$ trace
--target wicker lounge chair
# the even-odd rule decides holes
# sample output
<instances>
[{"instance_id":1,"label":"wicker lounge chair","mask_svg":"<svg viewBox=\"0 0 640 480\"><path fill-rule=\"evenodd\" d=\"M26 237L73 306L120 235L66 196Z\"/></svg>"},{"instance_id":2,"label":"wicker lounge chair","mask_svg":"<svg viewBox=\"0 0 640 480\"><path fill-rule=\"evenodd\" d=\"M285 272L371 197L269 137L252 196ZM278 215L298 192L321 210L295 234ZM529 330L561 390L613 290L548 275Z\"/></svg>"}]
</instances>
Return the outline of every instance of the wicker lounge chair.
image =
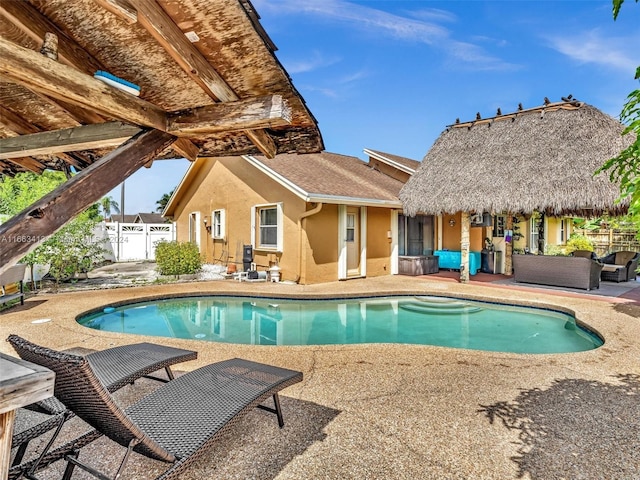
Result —
<instances>
[{"instance_id":1,"label":"wicker lounge chair","mask_svg":"<svg viewBox=\"0 0 640 480\"><path fill-rule=\"evenodd\" d=\"M127 449L114 478L119 477L132 451L154 459L170 463L170 467L156 479L180 479L181 472L204 453L205 449L247 413L257 407L276 414L280 427L284 426L278 395L280 390L302 380L303 373L241 359L233 359L211 364L188 373L162 386L125 410L121 409L97 377L91 364L86 358L54 351L34 344L15 336L12 342L20 346L22 356L27 360L51 369L56 373L55 394L70 410L98 431ZM65 457L68 463L63 479L69 480L75 465L103 480L109 478L79 460L79 451ZM274 408L261 405L268 397L273 397Z\"/></svg>"},{"instance_id":2,"label":"wicker lounge chair","mask_svg":"<svg viewBox=\"0 0 640 480\"><path fill-rule=\"evenodd\" d=\"M120 346L90 353L85 357L98 378L109 392L113 392L141 377L151 378L159 381L166 382L174 378L171 366L179 363L196 359L198 352L148 343L135 344ZM73 415L55 396L17 411L16 426L12 439L12 448L17 448L8 479L16 478L25 473L31 474L60 458L49 450L65 421ZM25 454L30 441L53 429L57 429L38 458L22 463ZM10 336L8 340L14 347L20 356L24 353L20 337ZM149 375L163 368L167 378ZM100 433L82 439L85 445L101 435ZM28 412L27 409L39 413L38 415Z\"/></svg>"},{"instance_id":3,"label":"wicker lounge chair","mask_svg":"<svg viewBox=\"0 0 640 480\"><path fill-rule=\"evenodd\" d=\"M629 251L621 251L612 253L601 258L600 260L603 264L603 270L601 274L602 281L624 282L632 280L635 280L640 253Z\"/></svg>"}]
</instances>

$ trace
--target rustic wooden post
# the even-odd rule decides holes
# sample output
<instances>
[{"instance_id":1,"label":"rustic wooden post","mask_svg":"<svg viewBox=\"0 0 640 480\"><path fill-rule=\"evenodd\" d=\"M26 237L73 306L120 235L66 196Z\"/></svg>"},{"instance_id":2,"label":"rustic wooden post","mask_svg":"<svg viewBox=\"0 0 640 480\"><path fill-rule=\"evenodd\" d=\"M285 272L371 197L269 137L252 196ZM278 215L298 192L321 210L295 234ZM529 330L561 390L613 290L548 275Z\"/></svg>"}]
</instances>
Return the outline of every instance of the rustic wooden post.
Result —
<instances>
[{"instance_id":1,"label":"rustic wooden post","mask_svg":"<svg viewBox=\"0 0 640 480\"><path fill-rule=\"evenodd\" d=\"M469 260L470 238L470 216L469 212L462 212L461 217L461 255L460 278L461 283L469 283L469 267L470 263Z\"/></svg>"},{"instance_id":2,"label":"rustic wooden post","mask_svg":"<svg viewBox=\"0 0 640 480\"><path fill-rule=\"evenodd\" d=\"M40 53L53 60L58 60L58 37L54 33L49 32L45 33L43 44L41 48Z\"/></svg>"},{"instance_id":3,"label":"rustic wooden post","mask_svg":"<svg viewBox=\"0 0 640 480\"><path fill-rule=\"evenodd\" d=\"M93 203L97 201L150 160L158 155L175 141L176 137L158 130L143 131L78 174L0 226L0 274L62 227L69 221Z\"/></svg>"},{"instance_id":4,"label":"rustic wooden post","mask_svg":"<svg viewBox=\"0 0 640 480\"><path fill-rule=\"evenodd\" d=\"M504 274L509 276L512 275L512 271L513 269L512 265L513 245L514 239L512 235L510 242L505 242L505 269ZM513 229L513 217L511 212L507 212L506 224L505 225L505 230L512 231Z\"/></svg>"}]
</instances>

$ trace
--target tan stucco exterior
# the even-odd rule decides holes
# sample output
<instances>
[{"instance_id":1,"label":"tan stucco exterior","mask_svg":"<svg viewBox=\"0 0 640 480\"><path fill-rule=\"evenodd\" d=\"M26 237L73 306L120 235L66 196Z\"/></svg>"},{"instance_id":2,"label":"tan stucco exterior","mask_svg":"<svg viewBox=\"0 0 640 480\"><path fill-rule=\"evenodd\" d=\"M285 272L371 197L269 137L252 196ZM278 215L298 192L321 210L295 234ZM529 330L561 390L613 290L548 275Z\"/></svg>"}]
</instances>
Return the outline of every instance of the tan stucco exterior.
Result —
<instances>
[{"instance_id":1,"label":"tan stucco exterior","mask_svg":"<svg viewBox=\"0 0 640 480\"><path fill-rule=\"evenodd\" d=\"M252 244L252 206L281 203L282 207L282 250L254 248L254 261L258 271L268 269L277 262L281 270L281 280L294 281L305 284L334 281L339 278L339 209L337 204L321 204L307 202L287 188L240 157L199 158L179 188L179 193L173 200L171 215L176 223L177 241L190 241L190 217L199 218L199 228L194 229L205 263L235 264L238 270L242 270L242 246ZM366 243L366 276L387 275L391 273L390 263L391 241L387 234L391 231L391 208L368 206L366 210ZM223 209L225 213L224 238L213 238L210 230L214 210ZM205 217L209 230L205 228ZM306 212L313 213L305 217Z\"/></svg>"}]
</instances>

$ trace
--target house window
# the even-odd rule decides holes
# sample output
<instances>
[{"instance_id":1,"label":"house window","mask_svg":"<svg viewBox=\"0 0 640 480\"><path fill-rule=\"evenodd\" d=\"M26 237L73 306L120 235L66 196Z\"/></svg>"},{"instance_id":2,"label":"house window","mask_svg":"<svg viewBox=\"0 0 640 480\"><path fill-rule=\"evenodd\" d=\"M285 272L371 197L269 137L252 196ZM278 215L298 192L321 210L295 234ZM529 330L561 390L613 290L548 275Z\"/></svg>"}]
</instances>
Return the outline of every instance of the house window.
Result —
<instances>
[{"instance_id":1,"label":"house window","mask_svg":"<svg viewBox=\"0 0 640 480\"><path fill-rule=\"evenodd\" d=\"M529 247L532 252L538 252L539 230L539 219L532 216L530 222L530 236Z\"/></svg>"},{"instance_id":2,"label":"house window","mask_svg":"<svg viewBox=\"0 0 640 480\"><path fill-rule=\"evenodd\" d=\"M192 212L189 216L189 226L188 224L189 232L189 242L195 244L200 245L200 212Z\"/></svg>"},{"instance_id":3,"label":"house window","mask_svg":"<svg viewBox=\"0 0 640 480\"><path fill-rule=\"evenodd\" d=\"M356 215L354 214L347 214L347 218L346 241L349 242L354 242L355 240L355 223Z\"/></svg>"},{"instance_id":4,"label":"house window","mask_svg":"<svg viewBox=\"0 0 640 480\"><path fill-rule=\"evenodd\" d=\"M213 238L217 239L221 239L225 237L225 211L226 210L222 209L212 211L212 234Z\"/></svg>"},{"instance_id":5,"label":"house window","mask_svg":"<svg viewBox=\"0 0 640 480\"><path fill-rule=\"evenodd\" d=\"M270 250L282 251L283 239L283 212L282 203L267 205L259 205L252 207L252 220L253 244L254 248Z\"/></svg>"},{"instance_id":6,"label":"house window","mask_svg":"<svg viewBox=\"0 0 640 480\"><path fill-rule=\"evenodd\" d=\"M506 220L508 218L504 215L496 215L493 230L493 237L505 237Z\"/></svg>"},{"instance_id":7,"label":"house window","mask_svg":"<svg viewBox=\"0 0 640 480\"><path fill-rule=\"evenodd\" d=\"M411 256L428 255L432 254L434 249L434 221L432 216L427 216L419 215L411 217L400 214L398 217L398 237L399 255L407 255Z\"/></svg>"},{"instance_id":8,"label":"house window","mask_svg":"<svg viewBox=\"0 0 640 480\"><path fill-rule=\"evenodd\" d=\"M566 226L565 222L566 222L563 218L560 222L560 243L563 244L565 243L566 235Z\"/></svg>"}]
</instances>

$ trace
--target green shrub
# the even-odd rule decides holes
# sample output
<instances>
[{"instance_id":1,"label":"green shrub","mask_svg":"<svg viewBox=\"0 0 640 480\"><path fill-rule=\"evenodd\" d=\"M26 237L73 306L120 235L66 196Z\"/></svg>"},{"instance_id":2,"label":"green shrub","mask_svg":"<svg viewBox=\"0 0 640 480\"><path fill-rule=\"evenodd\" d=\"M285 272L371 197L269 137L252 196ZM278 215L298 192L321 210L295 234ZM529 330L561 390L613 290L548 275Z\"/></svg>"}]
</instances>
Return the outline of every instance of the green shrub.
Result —
<instances>
[{"instance_id":1,"label":"green shrub","mask_svg":"<svg viewBox=\"0 0 640 480\"><path fill-rule=\"evenodd\" d=\"M564 247L559 245L546 245L544 254L546 255L557 256L562 256L566 255L566 251Z\"/></svg>"},{"instance_id":2,"label":"green shrub","mask_svg":"<svg viewBox=\"0 0 640 480\"><path fill-rule=\"evenodd\" d=\"M565 250L567 254L569 254L577 250L581 250L594 251L594 246L592 242L586 237L584 235L572 234L567 242L567 246Z\"/></svg>"},{"instance_id":3,"label":"green shrub","mask_svg":"<svg viewBox=\"0 0 640 480\"><path fill-rule=\"evenodd\" d=\"M202 261L197 244L188 242L166 241L159 241L156 246L155 256L158 270L161 275L172 275L177 276L185 274L195 274L201 269Z\"/></svg>"}]
</instances>

